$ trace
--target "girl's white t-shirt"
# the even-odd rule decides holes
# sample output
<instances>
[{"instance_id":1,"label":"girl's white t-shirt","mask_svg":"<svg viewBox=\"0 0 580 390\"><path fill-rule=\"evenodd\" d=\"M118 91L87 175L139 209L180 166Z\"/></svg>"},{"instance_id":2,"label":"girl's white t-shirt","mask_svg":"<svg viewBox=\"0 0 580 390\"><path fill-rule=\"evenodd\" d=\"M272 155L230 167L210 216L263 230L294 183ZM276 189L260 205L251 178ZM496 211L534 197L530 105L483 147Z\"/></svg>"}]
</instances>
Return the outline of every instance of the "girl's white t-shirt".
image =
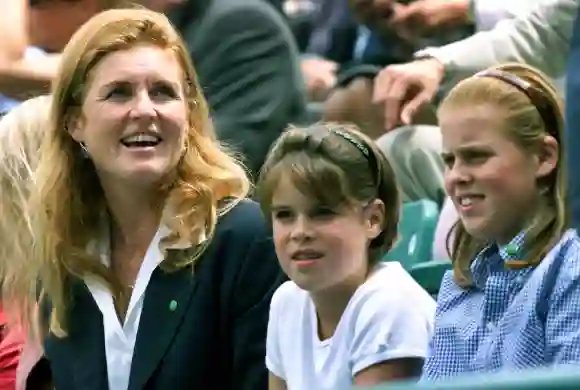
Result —
<instances>
[{"instance_id":1,"label":"girl's white t-shirt","mask_svg":"<svg viewBox=\"0 0 580 390\"><path fill-rule=\"evenodd\" d=\"M308 292L301 289L290 280L279 287L272 298L267 338L266 365L270 372L284 380L288 390L341 390L351 389L355 375L365 369L378 363L394 359L414 357L426 358L433 329L435 310L435 301L396 261L378 264L378 268L366 282L358 288L348 304L331 339L319 340L316 310Z\"/></svg>"}]
</instances>

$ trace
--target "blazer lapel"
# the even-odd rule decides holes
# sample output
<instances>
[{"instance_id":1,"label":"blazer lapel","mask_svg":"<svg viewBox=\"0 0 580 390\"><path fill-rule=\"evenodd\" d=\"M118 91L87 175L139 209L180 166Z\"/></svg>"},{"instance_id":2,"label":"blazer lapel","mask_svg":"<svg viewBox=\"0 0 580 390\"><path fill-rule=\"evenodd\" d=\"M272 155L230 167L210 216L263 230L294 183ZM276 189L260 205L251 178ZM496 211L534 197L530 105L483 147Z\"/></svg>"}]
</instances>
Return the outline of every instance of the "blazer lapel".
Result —
<instances>
[{"instance_id":1,"label":"blazer lapel","mask_svg":"<svg viewBox=\"0 0 580 390\"><path fill-rule=\"evenodd\" d=\"M76 388L88 389L104 389L108 388L103 325L101 313L85 284L81 281L74 281L72 288L72 305L69 318L69 332L67 337L60 339L50 334L44 342L45 354L52 362L67 361L72 363L66 367L73 372L61 373L57 375L73 375ZM56 365L61 368L65 367L61 364Z\"/></svg>"},{"instance_id":2,"label":"blazer lapel","mask_svg":"<svg viewBox=\"0 0 580 390\"><path fill-rule=\"evenodd\" d=\"M157 268L153 273L146 290L143 305L131 368L131 372L129 384L129 390L139 390L143 389L160 362L168 348L181 322L194 293L197 284L190 267L184 269L169 273ZM170 249L167 256L188 255L189 250L180 250Z\"/></svg>"}]
</instances>

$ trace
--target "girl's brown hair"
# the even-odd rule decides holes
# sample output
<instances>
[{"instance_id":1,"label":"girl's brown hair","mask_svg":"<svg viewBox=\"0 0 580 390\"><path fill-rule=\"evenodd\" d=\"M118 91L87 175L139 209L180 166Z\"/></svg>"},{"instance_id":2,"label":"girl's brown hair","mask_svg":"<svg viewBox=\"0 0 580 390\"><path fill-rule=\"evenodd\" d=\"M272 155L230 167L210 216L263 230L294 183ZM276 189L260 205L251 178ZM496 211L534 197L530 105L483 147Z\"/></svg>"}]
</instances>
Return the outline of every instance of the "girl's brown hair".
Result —
<instances>
[{"instance_id":1,"label":"girl's brown hair","mask_svg":"<svg viewBox=\"0 0 580 390\"><path fill-rule=\"evenodd\" d=\"M399 195L393 171L388 161L372 140L365 136L356 126L330 123L318 123L308 127L288 129L272 146L261 172L257 187L258 198L266 215L270 215L270 208L273 195L282 177L288 177L301 193L323 205L333 208L345 205L366 204L375 199L380 199L385 204L385 219L382 233L370 242L369 259L371 263L378 261L381 255L390 250L397 236L397 229L400 208Z\"/></svg>"},{"instance_id":2,"label":"girl's brown hair","mask_svg":"<svg viewBox=\"0 0 580 390\"><path fill-rule=\"evenodd\" d=\"M561 145L564 130L563 111L563 104L556 89L546 76L532 67L523 64L509 63L491 68L461 82L451 90L439 107L439 113L451 107L463 107L484 104L500 107L505 115L505 133L525 153L533 152L546 136L551 136L559 143L558 154L558 164L552 173L538 182L538 189L544 198L545 207L539 211L530 230L526 233L523 251L527 259L511 264L517 267L537 264L559 240L568 225L568 207L565 201L566 174L562 163L564 159L564 149ZM448 248L453 264L454 278L459 285L467 287L473 283L470 271L471 263L476 255L488 244L468 234L460 220L449 233L447 241Z\"/></svg>"}]
</instances>

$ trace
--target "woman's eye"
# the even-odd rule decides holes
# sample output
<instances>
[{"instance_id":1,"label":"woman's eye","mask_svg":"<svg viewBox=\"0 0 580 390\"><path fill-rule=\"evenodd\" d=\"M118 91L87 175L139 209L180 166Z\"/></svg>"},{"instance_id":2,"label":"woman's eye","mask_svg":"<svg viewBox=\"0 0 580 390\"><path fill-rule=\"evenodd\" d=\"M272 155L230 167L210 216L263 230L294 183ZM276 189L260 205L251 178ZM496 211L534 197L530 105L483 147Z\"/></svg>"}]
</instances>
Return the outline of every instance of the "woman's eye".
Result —
<instances>
[{"instance_id":1,"label":"woman's eye","mask_svg":"<svg viewBox=\"0 0 580 390\"><path fill-rule=\"evenodd\" d=\"M116 87L111 90L110 90L106 96L107 99L115 99L128 98L132 96L132 92L130 88L126 87Z\"/></svg>"},{"instance_id":2,"label":"woman's eye","mask_svg":"<svg viewBox=\"0 0 580 390\"><path fill-rule=\"evenodd\" d=\"M153 99L158 99L171 100L175 99L179 96L178 95L174 88L168 85L157 85L151 89L150 93Z\"/></svg>"}]
</instances>

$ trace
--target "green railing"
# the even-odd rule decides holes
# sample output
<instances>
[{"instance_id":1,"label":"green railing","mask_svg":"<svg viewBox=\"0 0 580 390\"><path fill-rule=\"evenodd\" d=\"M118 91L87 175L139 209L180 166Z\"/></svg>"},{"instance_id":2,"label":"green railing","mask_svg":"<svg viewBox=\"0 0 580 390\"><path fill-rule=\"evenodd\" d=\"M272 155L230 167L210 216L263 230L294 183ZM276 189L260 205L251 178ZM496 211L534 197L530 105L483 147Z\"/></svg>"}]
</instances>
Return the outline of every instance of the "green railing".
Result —
<instances>
[{"instance_id":1,"label":"green railing","mask_svg":"<svg viewBox=\"0 0 580 390\"><path fill-rule=\"evenodd\" d=\"M524 371L485 375L472 375L446 381L442 381L427 383L401 383L365 388L365 390L573 390L580 390L580 365L578 366L569 366L557 368Z\"/></svg>"}]
</instances>

